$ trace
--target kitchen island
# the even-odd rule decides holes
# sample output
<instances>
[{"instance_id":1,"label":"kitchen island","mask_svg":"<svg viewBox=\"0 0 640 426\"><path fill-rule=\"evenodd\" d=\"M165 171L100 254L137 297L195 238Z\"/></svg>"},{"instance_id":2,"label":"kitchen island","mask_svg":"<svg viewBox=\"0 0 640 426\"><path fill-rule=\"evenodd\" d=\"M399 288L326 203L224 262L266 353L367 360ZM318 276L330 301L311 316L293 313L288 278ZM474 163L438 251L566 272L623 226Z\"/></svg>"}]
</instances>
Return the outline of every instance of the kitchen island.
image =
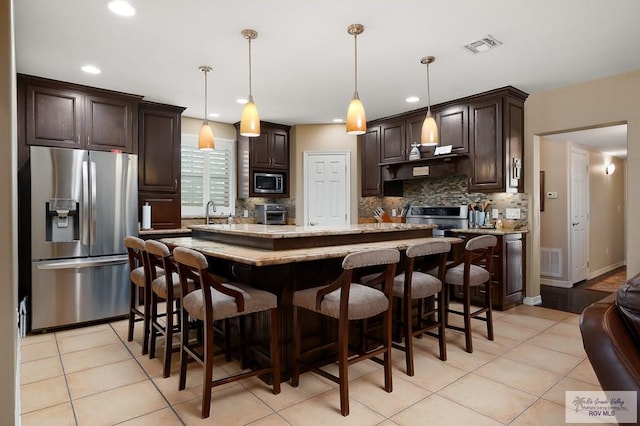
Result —
<instances>
[{"instance_id":1,"label":"kitchen island","mask_svg":"<svg viewBox=\"0 0 640 426\"><path fill-rule=\"evenodd\" d=\"M436 226L431 224L379 223L367 223L365 224L353 224L341 226L308 226L286 225L237 224L225 225L191 225L192 236L196 238L229 243L235 245L246 246L270 250L280 250L335 246L358 243L366 243L402 239L428 237L432 236L432 230Z\"/></svg>"},{"instance_id":2,"label":"kitchen island","mask_svg":"<svg viewBox=\"0 0 640 426\"><path fill-rule=\"evenodd\" d=\"M283 381L289 376L292 363L293 310L292 301L294 291L330 283L342 272L341 262L346 255L361 250L379 248L395 248L402 250L413 244L429 241L435 238L446 238L452 242L460 242L459 238L431 237L432 225L390 224L365 224L336 228L271 225L193 225L193 237L167 238L161 240L171 247L181 246L196 250L207 256L211 272L230 281L243 282L278 295L280 346ZM317 237L328 243L332 237L341 242L340 236L349 236L351 243L315 247L272 250L226 242L225 236L230 234L239 239L243 236L275 240ZM327 326L329 319L320 317L309 312L302 312L308 333L303 339L303 347L306 339L332 340L332 328ZM259 342L267 354L268 347L269 325L268 315L258 314L248 324L249 340ZM418 237L407 237L406 231L417 232ZM378 241L368 241L376 233ZM255 360L258 364L264 360Z\"/></svg>"}]
</instances>

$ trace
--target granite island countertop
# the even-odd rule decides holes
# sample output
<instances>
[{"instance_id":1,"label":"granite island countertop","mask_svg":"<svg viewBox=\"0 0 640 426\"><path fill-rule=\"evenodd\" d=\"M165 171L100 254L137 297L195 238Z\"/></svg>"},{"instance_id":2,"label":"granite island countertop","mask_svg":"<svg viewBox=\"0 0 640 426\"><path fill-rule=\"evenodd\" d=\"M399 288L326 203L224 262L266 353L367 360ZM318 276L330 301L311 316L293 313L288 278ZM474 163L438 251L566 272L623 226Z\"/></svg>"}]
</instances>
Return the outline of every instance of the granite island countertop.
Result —
<instances>
[{"instance_id":1,"label":"granite island countertop","mask_svg":"<svg viewBox=\"0 0 640 426\"><path fill-rule=\"evenodd\" d=\"M238 224L216 225L191 225L192 236L200 239L271 250L281 250L332 246L345 244L364 243L411 238L432 237L433 224L379 223L367 223L365 224L352 224L341 226L309 226L287 225Z\"/></svg>"},{"instance_id":2,"label":"granite island countertop","mask_svg":"<svg viewBox=\"0 0 640 426\"><path fill-rule=\"evenodd\" d=\"M256 266L278 265L335 258L339 258L360 250L387 248L396 248L402 251L411 245L428 241L444 239L454 244L463 241L454 237L429 237L402 239L364 243L347 244L330 246L282 250L272 250L243 246L221 242L190 237L163 238L162 242L172 247L178 246L190 248L208 256L235 262Z\"/></svg>"}]
</instances>

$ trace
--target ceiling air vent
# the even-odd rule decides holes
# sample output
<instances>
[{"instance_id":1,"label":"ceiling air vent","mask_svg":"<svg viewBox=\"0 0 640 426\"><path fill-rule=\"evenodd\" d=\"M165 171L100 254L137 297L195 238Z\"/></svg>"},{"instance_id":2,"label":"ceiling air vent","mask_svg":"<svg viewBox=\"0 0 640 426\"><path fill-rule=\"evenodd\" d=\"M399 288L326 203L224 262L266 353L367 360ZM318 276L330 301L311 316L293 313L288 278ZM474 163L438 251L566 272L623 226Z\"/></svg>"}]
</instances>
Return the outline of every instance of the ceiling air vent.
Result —
<instances>
[{"instance_id":1,"label":"ceiling air vent","mask_svg":"<svg viewBox=\"0 0 640 426\"><path fill-rule=\"evenodd\" d=\"M470 43L464 46L465 48L474 53L481 53L500 46L503 43L501 42L490 35L488 35L478 40Z\"/></svg>"}]
</instances>

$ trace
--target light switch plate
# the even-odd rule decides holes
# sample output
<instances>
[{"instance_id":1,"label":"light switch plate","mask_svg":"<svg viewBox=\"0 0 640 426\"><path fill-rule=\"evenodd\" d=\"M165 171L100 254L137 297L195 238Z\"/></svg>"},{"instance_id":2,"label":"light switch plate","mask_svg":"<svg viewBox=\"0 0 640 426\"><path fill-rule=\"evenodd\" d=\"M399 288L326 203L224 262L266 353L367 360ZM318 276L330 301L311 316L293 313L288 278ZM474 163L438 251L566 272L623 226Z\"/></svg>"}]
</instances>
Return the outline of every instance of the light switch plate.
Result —
<instances>
[{"instance_id":1,"label":"light switch plate","mask_svg":"<svg viewBox=\"0 0 640 426\"><path fill-rule=\"evenodd\" d=\"M520 219L520 209L518 208L506 208L505 215L507 219Z\"/></svg>"},{"instance_id":2,"label":"light switch plate","mask_svg":"<svg viewBox=\"0 0 640 426\"><path fill-rule=\"evenodd\" d=\"M243 210L243 217L247 218L248 216L248 210Z\"/></svg>"}]
</instances>

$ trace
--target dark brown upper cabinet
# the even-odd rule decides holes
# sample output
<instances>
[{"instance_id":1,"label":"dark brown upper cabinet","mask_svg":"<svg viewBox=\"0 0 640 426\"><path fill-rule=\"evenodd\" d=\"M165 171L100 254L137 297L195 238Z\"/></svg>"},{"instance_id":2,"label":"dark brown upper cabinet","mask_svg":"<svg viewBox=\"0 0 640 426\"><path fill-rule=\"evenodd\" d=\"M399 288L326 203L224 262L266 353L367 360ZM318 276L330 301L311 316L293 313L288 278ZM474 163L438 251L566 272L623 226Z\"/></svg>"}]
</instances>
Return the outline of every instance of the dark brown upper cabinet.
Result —
<instances>
[{"instance_id":1,"label":"dark brown upper cabinet","mask_svg":"<svg viewBox=\"0 0 640 426\"><path fill-rule=\"evenodd\" d=\"M360 146L361 162L361 197L378 196L403 196L403 185L401 181L383 181L382 176L382 169L380 166L381 126L374 126L368 125L366 134L358 136Z\"/></svg>"},{"instance_id":2,"label":"dark brown upper cabinet","mask_svg":"<svg viewBox=\"0 0 640 426\"><path fill-rule=\"evenodd\" d=\"M411 170L418 166L430 166L429 176L438 177L455 174L469 175L469 192L524 192L523 181L524 103L528 94L509 86L502 88L436 105L432 109L439 131L439 146L451 146L451 154L434 156L435 147L420 147L421 160L408 160L412 146L420 143L422 125L427 113L427 108L369 122L368 128L379 130L379 135L367 135L360 138L362 145L362 195L386 195L385 186L389 181L418 178L422 177ZM377 179L371 168L371 155L374 136L378 139L382 189L376 192L373 186Z\"/></svg>"},{"instance_id":3,"label":"dark brown upper cabinet","mask_svg":"<svg viewBox=\"0 0 640 426\"><path fill-rule=\"evenodd\" d=\"M137 114L137 109L141 96L132 95L30 76L18 75L18 107L24 115L25 141L27 145L37 145L110 151L115 150L130 153L137 153L137 130L134 118Z\"/></svg>"},{"instance_id":4,"label":"dark brown upper cabinet","mask_svg":"<svg viewBox=\"0 0 640 426\"><path fill-rule=\"evenodd\" d=\"M361 192L363 197L370 196L377 196L381 194L381 184L382 186L381 169L379 166L380 156L380 126L368 126L365 134L359 137L361 146Z\"/></svg>"},{"instance_id":5,"label":"dark brown upper cabinet","mask_svg":"<svg viewBox=\"0 0 640 426\"><path fill-rule=\"evenodd\" d=\"M84 129L82 125L83 109L83 98L81 94L75 91L58 88L53 88L26 84L26 143L30 145L41 145L65 147L80 148L84 139Z\"/></svg>"},{"instance_id":6,"label":"dark brown upper cabinet","mask_svg":"<svg viewBox=\"0 0 640 426\"><path fill-rule=\"evenodd\" d=\"M142 101L139 106L138 122L139 132L138 183L140 210L146 201L152 206L152 228L157 229L181 228L181 115L185 108Z\"/></svg>"},{"instance_id":7,"label":"dark brown upper cabinet","mask_svg":"<svg viewBox=\"0 0 640 426\"><path fill-rule=\"evenodd\" d=\"M443 146L452 145L452 153L466 154L469 152L468 125L468 105L454 105L435 112L434 115L438 128L439 138L439 145Z\"/></svg>"},{"instance_id":8,"label":"dark brown upper cabinet","mask_svg":"<svg viewBox=\"0 0 640 426\"><path fill-rule=\"evenodd\" d=\"M135 138L134 133L134 125L133 114L137 112L137 103L120 97L111 98L101 96L87 95L85 98L85 118L87 138L86 143L87 149L100 150L106 150L119 149L124 152L136 152L134 145Z\"/></svg>"},{"instance_id":9,"label":"dark brown upper cabinet","mask_svg":"<svg viewBox=\"0 0 640 426\"><path fill-rule=\"evenodd\" d=\"M390 163L408 160L410 148L412 147L407 143L405 136L405 119L403 118L382 122L380 125L380 163Z\"/></svg>"},{"instance_id":10,"label":"dark brown upper cabinet","mask_svg":"<svg viewBox=\"0 0 640 426\"><path fill-rule=\"evenodd\" d=\"M261 126L261 135L253 138L249 138L251 164L254 169L269 170L289 170L289 130L264 123Z\"/></svg>"},{"instance_id":11,"label":"dark brown upper cabinet","mask_svg":"<svg viewBox=\"0 0 640 426\"><path fill-rule=\"evenodd\" d=\"M250 197L265 197L265 194L256 193L253 191L252 178L254 172L275 172L284 174L285 190L283 194L269 194L268 198L289 198L289 151L290 147L289 138L290 126L281 124L266 122L261 122L261 134L257 137L248 137L240 135L239 130L240 122L235 123L237 135L237 197L243 199Z\"/></svg>"},{"instance_id":12,"label":"dark brown upper cabinet","mask_svg":"<svg viewBox=\"0 0 640 426\"><path fill-rule=\"evenodd\" d=\"M470 103L469 108L470 121L469 126L469 135L472 169L469 183L469 192L524 192L523 176L524 156L524 102L527 95L511 87L503 90L493 92L489 95L478 99Z\"/></svg>"}]
</instances>

